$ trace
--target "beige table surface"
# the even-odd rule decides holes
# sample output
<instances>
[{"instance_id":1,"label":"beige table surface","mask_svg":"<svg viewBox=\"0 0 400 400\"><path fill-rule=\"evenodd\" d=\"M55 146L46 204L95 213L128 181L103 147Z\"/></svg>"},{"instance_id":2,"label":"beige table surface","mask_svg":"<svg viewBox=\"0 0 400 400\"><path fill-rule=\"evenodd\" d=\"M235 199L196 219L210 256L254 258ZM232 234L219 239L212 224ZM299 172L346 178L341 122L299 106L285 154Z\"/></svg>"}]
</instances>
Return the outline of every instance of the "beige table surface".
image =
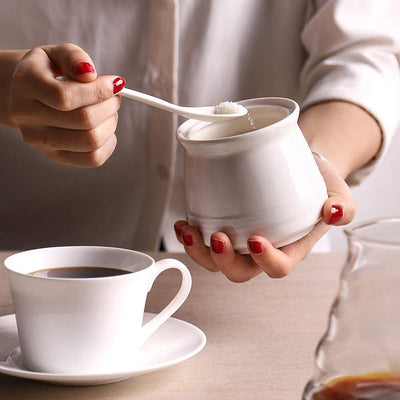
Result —
<instances>
[{"instance_id":1,"label":"beige table surface","mask_svg":"<svg viewBox=\"0 0 400 400\"><path fill-rule=\"evenodd\" d=\"M210 400L227 399L300 400L304 386L312 374L315 348L326 327L328 312L337 290L339 275L345 259L345 254L312 254L285 279L273 280L262 274L248 283L237 284L230 282L221 273L211 273L196 265L185 255L167 255L180 259L189 267L193 278L193 288L186 302L174 317L190 322L200 328L207 335L207 344L201 352L192 358L174 366L155 372L112 384L88 387L66 387L46 384L41 382L22 379L0 374L0 400L61 400L68 399L81 400L108 399L112 400L139 399ZM147 303L146 311L157 312L172 297L180 279L174 270L162 274L154 286ZM0 315L5 315L13 312L2 260L11 252L0 252ZM166 254L152 254L156 259L165 258Z\"/></svg>"}]
</instances>

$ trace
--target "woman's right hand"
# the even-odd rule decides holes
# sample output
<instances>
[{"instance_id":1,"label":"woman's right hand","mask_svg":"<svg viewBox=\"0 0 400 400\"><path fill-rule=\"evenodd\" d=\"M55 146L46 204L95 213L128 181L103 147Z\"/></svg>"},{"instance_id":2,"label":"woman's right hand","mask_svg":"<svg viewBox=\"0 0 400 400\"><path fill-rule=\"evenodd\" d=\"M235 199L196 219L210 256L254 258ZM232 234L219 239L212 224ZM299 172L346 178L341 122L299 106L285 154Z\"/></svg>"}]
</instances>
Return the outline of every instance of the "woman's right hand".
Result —
<instances>
[{"instance_id":1,"label":"woman's right hand","mask_svg":"<svg viewBox=\"0 0 400 400\"><path fill-rule=\"evenodd\" d=\"M113 153L117 141L115 133L122 97L114 95L124 87L125 81L117 76L97 76L93 63L87 53L74 44L63 44L37 47L27 52L17 65L11 80L8 107L9 117L14 127L21 131L24 141L29 145L45 153L52 159L60 163L82 167L96 167L102 165ZM67 80L56 79L57 76L66 76Z\"/></svg>"}]
</instances>

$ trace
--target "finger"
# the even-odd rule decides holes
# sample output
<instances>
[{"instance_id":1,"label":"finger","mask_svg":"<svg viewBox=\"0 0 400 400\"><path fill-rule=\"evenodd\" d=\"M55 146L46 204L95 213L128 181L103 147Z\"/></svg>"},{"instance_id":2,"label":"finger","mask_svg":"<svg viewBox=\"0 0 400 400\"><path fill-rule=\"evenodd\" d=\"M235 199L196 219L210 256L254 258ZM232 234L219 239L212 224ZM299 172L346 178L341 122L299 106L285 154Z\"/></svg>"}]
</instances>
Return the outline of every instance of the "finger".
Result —
<instances>
[{"instance_id":1,"label":"finger","mask_svg":"<svg viewBox=\"0 0 400 400\"><path fill-rule=\"evenodd\" d=\"M292 268L305 258L311 251L317 242L329 231L330 227L325 224L323 220L320 220L308 234L302 238L292 243L277 249L281 252L288 256L293 264Z\"/></svg>"},{"instance_id":2,"label":"finger","mask_svg":"<svg viewBox=\"0 0 400 400\"><path fill-rule=\"evenodd\" d=\"M41 47L56 68L56 71L72 79L82 82L89 82L95 80L97 76L94 64L89 55L81 48L71 43L67 43L59 45L50 45Z\"/></svg>"},{"instance_id":3,"label":"finger","mask_svg":"<svg viewBox=\"0 0 400 400\"><path fill-rule=\"evenodd\" d=\"M177 238L179 242L183 245L184 243L182 239L182 231L183 227L189 225L186 220L179 220L175 222L174 226L174 230Z\"/></svg>"},{"instance_id":4,"label":"finger","mask_svg":"<svg viewBox=\"0 0 400 400\"><path fill-rule=\"evenodd\" d=\"M107 160L112 154L115 148L117 143L117 139L115 134L110 136L110 137L102 147L94 151L88 152L74 152L62 150L46 153L51 159L57 162L71 166L91 168L98 167L104 164Z\"/></svg>"},{"instance_id":5,"label":"finger","mask_svg":"<svg viewBox=\"0 0 400 400\"><path fill-rule=\"evenodd\" d=\"M89 105L97 104L105 101L111 98L125 86L125 80L120 77L112 75L98 77L96 80L84 84L70 80L64 81L55 79L48 82L43 82L33 81L31 85L33 93L36 93L36 99L47 106L60 111L71 111Z\"/></svg>"},{"instance_id":6,"label":"finger","mask_svg":"<svg viewBox=\"0 0 400 400\"><path fill-rule=\"evenodd\" d=\"M355 216L356 211L356 207L352 197L351 191L347 184L334 167L334 166L327 161L316 159L319 168L327 186L328 194L328 198L324 204L322 212L323 220L326 224L333 225L344 225L350 223Z\"/></svg>"},{"instance_id":7,"label":"finger","mask_svg":"<svg viewBox=\"0 0 400 400\"><path fill-rule=\"evenodd\" d=\"M195 227L190 225L182 226L182 231L181 235L185 250L188 255L196 262L211 272L216 272L220 270L214 263L211 257L210 250L209 248L205 246L202 236L199 230Z\"/></svg>"},{"instance_id":8,"label":"finger","mask_svg":"<svg viewBox=\"0 0 400 400\"><path fill-rule=\"evenodd\" d=\"M354 219L356 212L356 208L354 203L352 200L342 196L333 196L328 198L324 204L322 213L324 222L329 225L337 225L335 226L345 225L349 223Z\"/></svg>"},{"instance_id":9,"label":"finger","mask_svg":"<svg viewBox=\"0 0 400 400\"><path fill-rule=\"evenodd\" d=\"M98 103L112 97L125 86L125 82L123 78L113 75L102 76L88 81L84 84L80 81L70 79L68 80L58 80L56 78L60 73L49 58L47 53L41 48L37 48L30 51L16 69L11 82L13 93L19 93L19 97L26 97L38 100L49 107L62 111L69 111L84 106Z\"/></svg>"},{"instance_id":10,"label":"finger","mask_svg":"<svg viewBox=\"0 0 400 400\"><path fill-rule=\"evenodd\" d=\"M46 126L42 127L29 126L21 128L21 132L26 143L31 146L39 150L46 152L53 152L59 150L63 150L77 152L88 152L96 150L103 146L106 142L115 132L119 115L116 113L96 128L89 130L73 130Z\"/></svg>"},{"instance_id":11,"label":"finger","mask_svg":"<svg viewBox=\"0 0 400 400\"><path fill-rule=\"evenodd\" d=\"M274 248L270 242L263 237L259 236L251 236L248 240L248 246L249 252L254 261L265 273L272 278L281 278L289 274L295 263L285 253L278 249Z\"/></svg>"},{"instance_id":12,"label":"finger","mask_svg":"<svg viewBox=\"0 0 400 400\"><path fill-rule=\"evenodd\" d=\"M88 130L93 129L100 125L106 120L116 113L119 109L121 104L121 100L120 96L113 96L113 97L98 104L83 107L69 111L59 111L48 107L39 102L33 102L26 104L29 100L22 100L19 109L14 111L12 117L17 126L49 126L77 130ZM25 110L29 107L30 112L26 114Z\"/></svg>"},{"instance_id":13,"label":"finger","mask_svg":"<svg viewBox=\"0 0 400 400\"><path fill-rule=\"evenodd\" d=\"M241 255L236 252L235 251L231 242L228 236L220 231L212 234L210 241L211 245L211 257L215 265L225 274L227 278L233 282L239 283L247 281L253 278L262 272L262 269L254 262L252 258L247 255Z\"/></svg>"},{"instance_id":14,"label":"finger","mask_svg":"<svg viewBox=\"0 0 400 400\"><path fill-rule=\"evenodd\" d=\"M295 242L282 247L278 249L273 246L268 240L260 236L251 236L248 240L248 246L250 254L255 262L272 278L281 278L287 276L297 264L305 258L309 254L313 247L321 237L325 235L329 228L322 220L316 224L311 232L302 238Z\"/></svg>"}]
</instances>

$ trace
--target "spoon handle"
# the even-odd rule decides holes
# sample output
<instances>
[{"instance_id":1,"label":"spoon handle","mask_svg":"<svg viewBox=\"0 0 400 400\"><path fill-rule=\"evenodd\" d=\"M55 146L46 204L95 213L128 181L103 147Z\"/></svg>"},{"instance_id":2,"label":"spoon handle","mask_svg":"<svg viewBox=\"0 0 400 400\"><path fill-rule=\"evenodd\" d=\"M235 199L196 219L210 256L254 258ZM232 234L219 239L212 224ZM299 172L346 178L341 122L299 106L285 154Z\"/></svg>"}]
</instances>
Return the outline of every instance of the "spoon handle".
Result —
<instances>
[{"instance_id":1,"label":"spoon handle","mask_svg":"<svg viewBox=\"0 0 400 400\"><path fill-rule=\"evenodd\" d=\"M216 113L216 106L190 107L186 107L177 105L147 94L125 87L116 94L127 98L135 100L145 104L159 108L182 116L188 118L192 118L209 122L215 122L238 118L247 114L247 110L243 107L243 110L231 114L223 113ZM70 79L65 76L57 76L56 79L62 81L67 81Z\"/></svg>"},{"instance_id":2,"label":"spoon handle","mask_svg":"<svg viewBox=\"0 0 400 400\"><path fill-rule=\"evenodd\" d=\"M118 95L144 103L148 105L160 108L167 111L174 112L179 114L183 111L180 106L175 105L164 100L147 94L130 89L125 87L120 92L119 90Z\"/></svg>"},{"instance_id":3,"label":"spoon handle","mask_svg":"<svg viewBox=\"0 0 400 400\"><path fill-rule=\"evenodd\" d=\"M216 113L216 106L190 107L186 107L177 105L156 97L124 87L121 91L120 90L117 94L146 104L152 106L160 108L167 111L172 112L184 117L196 119L209 122L215 122L238 118L247 114L247 110L243 106L243 110L239 113L231 114Z\"/></svg>"}]
</instances>

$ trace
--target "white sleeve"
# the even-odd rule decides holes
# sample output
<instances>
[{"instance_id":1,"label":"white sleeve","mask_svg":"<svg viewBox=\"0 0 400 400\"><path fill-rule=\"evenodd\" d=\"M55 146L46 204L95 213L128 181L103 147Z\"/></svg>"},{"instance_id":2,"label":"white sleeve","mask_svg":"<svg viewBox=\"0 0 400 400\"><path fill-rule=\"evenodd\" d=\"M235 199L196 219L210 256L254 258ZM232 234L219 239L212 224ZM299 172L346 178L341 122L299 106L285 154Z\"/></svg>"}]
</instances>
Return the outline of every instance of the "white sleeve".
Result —
<instances>
[{"instance_id":1,"label":"white sleeve","mask_svg":"<svg viewBox=\"0 0 400 400\"><path fill-rule=\"evenodd\" d=\"M399 126L400 114L400 0L316 0L314 12L303 30L302 40L308 55L301 76L303 99L300 105L304 108L316 103L331 100L342 100L354 103L362 107L375 117L381 127L383 134L383 143L379 154L366 166L349 177L349 183L357 183L369 173L386 152L393 136Z\"/></svg>"}]
</instances>

